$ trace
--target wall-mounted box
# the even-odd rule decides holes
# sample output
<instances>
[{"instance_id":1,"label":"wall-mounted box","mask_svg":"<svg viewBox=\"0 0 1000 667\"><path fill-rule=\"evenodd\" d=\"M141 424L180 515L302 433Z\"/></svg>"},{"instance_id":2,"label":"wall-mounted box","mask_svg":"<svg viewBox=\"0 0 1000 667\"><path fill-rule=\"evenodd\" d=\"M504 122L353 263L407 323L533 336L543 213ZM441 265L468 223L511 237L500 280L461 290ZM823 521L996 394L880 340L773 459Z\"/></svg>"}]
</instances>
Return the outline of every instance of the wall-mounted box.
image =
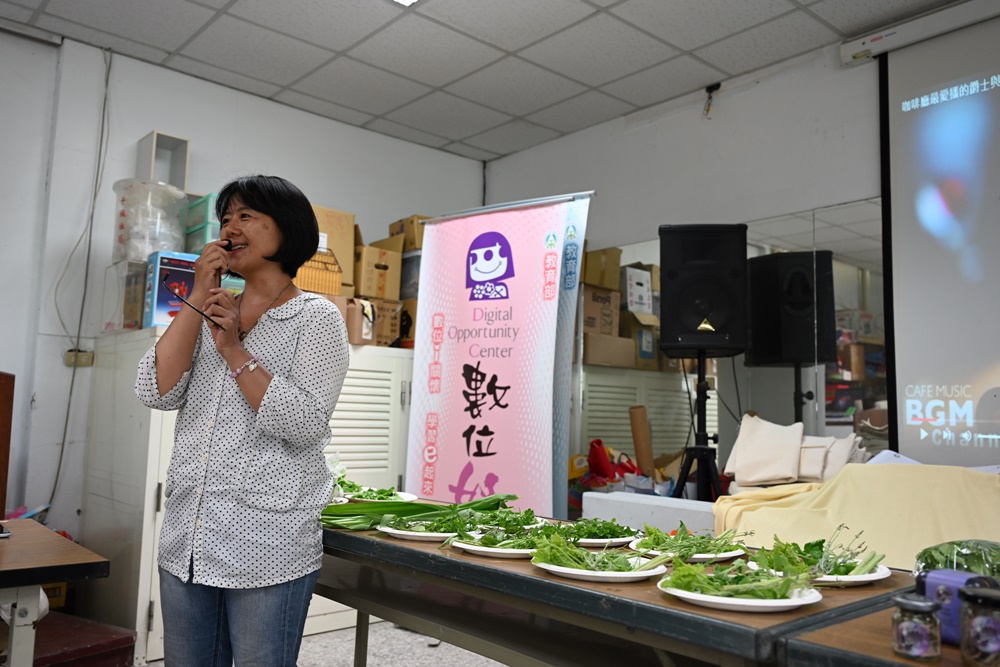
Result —
<instances>
[{"instance_id":1,"label":"wall-mounted box","mask_svg":"<svg viewBox=\"0 0 1000 667\"><path fill-rule=\"evenodd\" d=\"M189 140L164 134L157 131L152 131L137 143L136 178L167 183L176 187L183 191L187 192L187 178L189 155Z\"/></svg>"}]
</instances>

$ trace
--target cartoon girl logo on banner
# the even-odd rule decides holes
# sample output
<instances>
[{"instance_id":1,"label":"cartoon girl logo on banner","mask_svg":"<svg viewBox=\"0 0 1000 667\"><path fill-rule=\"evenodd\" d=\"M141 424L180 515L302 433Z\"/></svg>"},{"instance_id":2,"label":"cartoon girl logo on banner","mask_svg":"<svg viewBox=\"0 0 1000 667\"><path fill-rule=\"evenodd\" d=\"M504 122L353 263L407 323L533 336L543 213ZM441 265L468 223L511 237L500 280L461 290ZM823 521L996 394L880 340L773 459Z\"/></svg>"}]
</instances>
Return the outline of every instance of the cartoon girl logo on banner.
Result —
<instances>
[{"instance_id":1,"label":"cartoon girl logo on banner","mask_svg":"<svg viewBox=\"0 0 1000 667\"><path fill-rule=\"evenodd\" d=\"M471 289L470 300L508 299L508 287L502 281L515 276L511 247L507 239L499 232L487 232L476 237L470 245L468 256L466 288Z\"/></svg>"}]
</instances>

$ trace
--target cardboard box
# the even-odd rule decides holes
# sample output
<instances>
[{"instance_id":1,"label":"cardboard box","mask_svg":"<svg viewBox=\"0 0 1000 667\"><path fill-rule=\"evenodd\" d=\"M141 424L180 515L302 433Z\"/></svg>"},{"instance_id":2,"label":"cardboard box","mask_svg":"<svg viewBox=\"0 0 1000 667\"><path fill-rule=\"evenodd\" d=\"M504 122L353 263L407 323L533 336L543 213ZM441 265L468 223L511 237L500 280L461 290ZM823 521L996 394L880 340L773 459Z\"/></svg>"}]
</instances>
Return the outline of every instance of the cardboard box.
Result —
<instances>
[{"instance_id":1,"label":"cardboard box","mask_svg":"<svg viewBox=\"0 0 1000 667\"><path fill-rule=\"evenodd\" d=\"M628 266L621 268L621 275L622 301L621 306L623 310L639 313L652 314L652 291L650 287L650 273L643 269Z\"/></svg>"},{"instance_id":2,"label":"cardboard box","mask_svg":"<svg viewBox=\"0 0 1000 667\"><path fill-rule=\"evenodd\" d=\"M339 264L333 252L329 250L321 250L299 268L293 283L302 290L330 295L341 295L342 273L342 268Z\"/></svg>"},{"instance_id":3,"label":"cardboard box","mask_svg":"<svg viewBox=\"0 0 1000 667\"><path fill-rule=\"evenodd\" d=\"M168 326L179 311L186 307L176 294L186 298L192 293L194 284L194 264L198 257L194 254L162 251L150 254L147 262L143 312L143 328L158 326ZM163 278L168 274L167 282L163 285Z\"/></svg>"},{"instance_id":4,"label":"cardboard box","mask_svg":"<svg viewBox=\"0 0 1000 667\"><path fill-rule=\"evenodd\" d=\"M353 284L348 284L342 283L341 288L340 295L350 298L354 298L356 294L355 293L355 289Z\"/></svg>"},{"instance_id":5,"label":"cardboard box","mask_svg":"<svg viewBox=\"0 0 1000 667\"><path fill-rule=\"evenodd\" d=\"M133 330L142 328L143 316L144 292L146 277L146 263L125 260L108 266L105 271L104 288L102 307L102 331L110 331L126 329Z\"/></svg>"},{"instance_id":6,"label":"cardboard box","mask_svg":"<svg viewBox=\"0 0 1000 667\"><path fill-rule=\"evenodd\" d=\"M400 315L400 347L410 349L414 348L415 342L415 335L417 320L417 298L412 298L403 300Z\"/></svg>"},{"instance_id":7,"label":"cardboard box","mask_svg":"<svg viewBox=\"0 0 1000 667\"><path fill-rule=\"evenodd\" d=\"M49 607L52 609L62 608L66 606L67 588L67 582L57 582L59 583L42 584L41 589L45 594L48 599Z\"/></svg>"},{"instance_id":8,"label":"cardboard box","mask_svg":"<svg viewBox=\"0 0 1000 667\"><path fill-rule=\"evenodd\" d=\"M692 378L697 377L698 367L697 359L680 359L669 357L661 352L659 360L659 367L660 371L681 374L686 374ZM718 366L716 358L706 358L706 377L713 377L718 375Z\"/></svg>"},{"instance_id":9,"label":"cardboard box","mask_svg":"<svg viewBox=\"0 0 1000 667\"><path fill-rule=\"evenodd\" d=\"M633 368L635 363L635 345L633 339L592 333L584 333L583 364L629 368Z\"/></svg>"},{"instance_id":10,"label":"cardboard box","mask_svg":"<svg viewBox=\"0 0 1000 667\"><path fill-rule=\"evenodd\" d=\"M623 311L620 323L620 336L634 341L634 367L641 370L659 371L659 318L649 313L639 313Z\"/></svg>"},{"instance_id":11,"label":"cardboard box","mask_svg":"<svg viewBox=\"0 0 1000 667\"><path fill-rule=\"evenodd\" d=\"M345 320L349 343L353 345L375 345L387 347L397 344L400 337L401 303L375 299L350 298L340 295L332 295L324 294L324 296L337 306Z\"/></svg>"},{"instance_id":12,"label":"cardboard box","mask_svg":"<svg viewBox=\"0 0 1000 667\"><path fill-rule=\"evenodd\" d=\"M582 332L587 333L594 333L612 336L618 336L619 326L621 293L584 284L582 291L583 295L583 313Z\"/></svg>"},{"instance_id":13,"label":"cardboard box","mask_svg":"<svg viewBox=\"0 0 1000 667\"><path fill-rule=\"evenodd\" d=\"M399 301L400 280L402 257L403 235L397 235L365 245L359 228L355 224L355 256L354 284L356 296L378 298L393 301Z\"/></svg>"},{"instance_id":14,"label":"cardboard box","mask_svg":"<svg viewBox=\"0 0 1000 667\"><path fill-rule=\"evenodd\" d=\"M355 218L354 214L314 205L313 209L316 215L320 234L319 251L331 250L341 269L341 283L354 284L354 264Z\"/></svg>"},{"instance_id":15,"label":"cardboard box","mask_svg":"<svg viewBox=\"0 0 1000 667\"><path fill-rule=\"evenodd\" d=\"M401 302L397 301L391 301L376 299L371 300L375 307L375 329L376 345L383 347L400 347Z\"/></svg>"},{"instance_id":16,"label":"cardboard box","mask_svg":"<svg viewBox=\"0 0 1000 667\"><path fill-rule=\"evenodd\" d=\"M416 250L403 253L402 258L399 296L401 300L415 299L418 297L420 272L421 250Z\"/></svg>"},{"instance_id":17,"label":"cardboard box","mask_svg":"<svg viewBox=\"0 0 1000 667\"><path fill-rule=\"evenodd\" d=\"M602 250L594 251L585 253L584 283L613 290L620 290L620 268L621 248L609 248Z\"/></svg>"},{"instance_id":18,"label":"cardboard box","mask_svg":"<svg viewBox=\"0 0 1000 667\"><path fill-rule=\"evenodd\" d=\"M429 216L415 215L390 223L388 227L389 236L404 234L404 243L402 251L403 253L421 249L424 235L424 225L422 221L430 219Z\"/></svg>"},{"instance_id":19,"label":"cardboard box","mask_svg":"<svg viewBox=\"0 0 1000 667\"><path fill-rule=\"evenodd\" d=\"M655 296L660 292L660 266L655 264L639 264L637 265L632 265L650 272L650 287Z\"/></svg>"}]
</instances>

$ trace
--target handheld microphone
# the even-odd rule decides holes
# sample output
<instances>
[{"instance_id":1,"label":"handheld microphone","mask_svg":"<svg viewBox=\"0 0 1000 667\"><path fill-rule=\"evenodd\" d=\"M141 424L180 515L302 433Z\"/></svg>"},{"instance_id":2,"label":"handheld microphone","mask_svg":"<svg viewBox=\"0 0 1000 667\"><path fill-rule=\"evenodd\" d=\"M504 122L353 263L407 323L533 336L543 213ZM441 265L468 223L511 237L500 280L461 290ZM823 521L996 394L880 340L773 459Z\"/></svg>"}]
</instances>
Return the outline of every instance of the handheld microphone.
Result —
<instances>
[{"instance_id":1,"label":"handheld microphone","mask_svg":"<svg viewBox=\"0 0 1000 667\"><path fill-rule=\"evenodd\" d=\"M222 245L222 249L229 253L233 245L231 239L226 239L221 241ZM228 271L224 272L220 269L216 274L216 287L221 287L221 278L224 273L228 273Z\"/></svg>"}]
</instances>

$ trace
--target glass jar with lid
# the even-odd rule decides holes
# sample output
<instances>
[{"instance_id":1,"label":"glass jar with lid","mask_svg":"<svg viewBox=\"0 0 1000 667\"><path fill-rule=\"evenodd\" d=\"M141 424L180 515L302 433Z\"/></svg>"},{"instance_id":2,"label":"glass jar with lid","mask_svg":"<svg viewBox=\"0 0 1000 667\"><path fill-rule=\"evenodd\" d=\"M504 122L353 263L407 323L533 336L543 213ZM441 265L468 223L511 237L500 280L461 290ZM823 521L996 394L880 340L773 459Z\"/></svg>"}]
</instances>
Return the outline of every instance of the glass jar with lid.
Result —
<instances>
[{"instance_id":1,"label":"glass jar with lid","mask_svg":"<svg viewBox=\"0 0 1000 667\"><path fill-rule=\"evenodd\" d=\"M893 640L893 651L899 655L916 660L939 660L941 656L940 622L935 612L940 606L939 601L914 593L896 595L892 599L897 607L892 618Z\"/></svg>"},{"instance_id":2,"label":"glass jar with lid","mask_svg":"<svg viewBox=\"0 0 1000 667\"><path fill-rule=\"evenodd\" d=\"M957 592L961 601L960 620L960 648L963 665L970 667L1000 667L1000 590L990 588L972 587L963 587Z\"/></svg>"}]
</instances>

